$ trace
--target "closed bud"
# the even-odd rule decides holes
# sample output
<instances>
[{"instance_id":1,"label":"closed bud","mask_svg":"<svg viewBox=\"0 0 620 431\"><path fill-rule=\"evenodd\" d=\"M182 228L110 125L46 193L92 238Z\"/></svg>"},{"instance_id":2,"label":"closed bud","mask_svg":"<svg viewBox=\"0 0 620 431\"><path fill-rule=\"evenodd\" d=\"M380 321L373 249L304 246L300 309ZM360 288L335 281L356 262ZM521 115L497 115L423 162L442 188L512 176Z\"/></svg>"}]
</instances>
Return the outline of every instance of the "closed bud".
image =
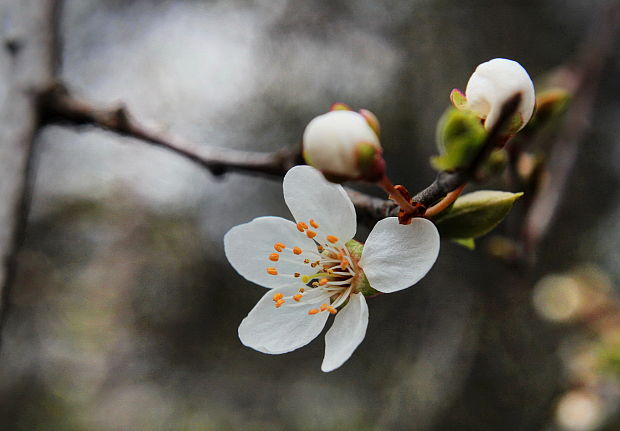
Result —
<instances>
[{"instance_id":1,"label":"closed bud","mask_svg":"<svg viewBox=\"0 0 620 431\"><path fill-rule=\"evenodd\" d=\"M350 180L357 180L378 181L384 176L385 168L385 163L382 157L382 150L378 136L379 124L375 116L369 111L363 110L359 113L343 109L336 109L315 118L308 124L303 135L303 154L305 162L321 171L330 181L339 182Z\"/></svg>"},{"instance_id":2,"label":"closed bud","mask_svg":"<svg viewBox=\"0 0 620 431\"><path fill-rule=\"evenodd\" d=\"M515 133L525 126L532 116L535 104L535 95L533 83L525 69L517 62L501 58L496 58L479 65L468 81L465 94L468 108L485 121L485 128L488 130L494 126L498 119L501 111L502 105L514 95L520 92L521 101L516 113L516 117L510 124L510 133Z\"/></svg>"}]
</instances>

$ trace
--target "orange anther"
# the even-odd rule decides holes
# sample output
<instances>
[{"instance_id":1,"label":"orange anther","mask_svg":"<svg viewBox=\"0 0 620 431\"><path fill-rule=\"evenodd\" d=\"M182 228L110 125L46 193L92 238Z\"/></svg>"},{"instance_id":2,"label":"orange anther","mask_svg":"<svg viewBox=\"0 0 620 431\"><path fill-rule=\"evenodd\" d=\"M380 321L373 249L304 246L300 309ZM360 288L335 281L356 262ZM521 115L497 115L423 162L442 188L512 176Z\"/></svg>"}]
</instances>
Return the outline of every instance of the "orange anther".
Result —
<instances>
[{"instance_id":1,"label":"orange anther","mask_svg":"<svg viewBox=\"0 0 620 431\"><path fill-rule=\"evenodd\" d=\"M308 311L309 316L310 315L314 315L320 312L319 311L318 309L312 309Z\"/></svg>"},{"instance_id":2,"label":"orange anther","mask_svg":"<svg viewBox=\"0 0 620 431\"><path fill-rule=\"evenodd\" d=\"M273 275L278 275L276 268L272 267L268 267L266 270L268 274Z\"/></svg>"},{"instance_id":3,"label":"orange anther","mask_svg":"<svg viewBox=\"0 0 620 431\"><path fill-rule=\"evenodd\" d=\"M295 279L296 278L300 277L301 274L297 272L295 272L294 275Z\"/></svg>"},{"instance_id":4,"label":"orange anther","mask_svg":"<svg viewBox=\"0 0 620 431\"><path fill-rule=\"evenodd\" d=\"M275 262L279 260L279 255L276 253L271 253L269 256L269 260L273 261Z\"/></svg>"},{"instance_id":5,"label":"orange anther","mask_svg":"<svg viewBox=\"0 0 620 431\"><path fill-rule=\"evenodd\" d=\"M302 222L298 222L296 226L297 228L300 232L304 232L304 230L308 229L308 225L306 223Z\"/></svg>"},{"instance_id":6,"label":"orange anther","mask_svg":"<svg viewBox=\"0 0 620 431\"><path fill-rule=\"evenodd\" d=\"M339 238L333 235L327 235L326 239L331 243L335 243L339 241Z\"/></svg>"},{"instance_id":7,"label":"orange anther","mask_svg":"<svg viewBox=\"0 0 620 431\"><path fill-rule=\"evenodd\" d=\"M341 265L340 265L342 269L346 269L347 268L349 264L348 260L347 260L344 258L342 258L341 263Z\"/></svg>"},{"instance_id":8,"label":"orange anther","mask_svg":"<svg viewBox=\"0 0 620 431\"><path fill-rule=\"evenodd\" d=\"M321 311L324 311L328 309L330 307L326 304L322 304L320 308Z\"/></svg>"},{"instance_id":9,"label":"orange anther","mask_svg":"<svg viewBox=\"0 0 620 431\"><path fill-rule=\"evenodd\" d=\"M339 311L333 307L328 307L328 309L327 309L330 314L335 314Z\"/></svg>"},{"instance_id":10,"label":"orange anther","mask_svg":"<svg viewBox=\"0 0 620 431\"><path fill-rule=\"evenodd\" d=\"M303 254L302 253L302 252L301 248L297 247L294 247L293 249L293 253L297 255Z\"/></svg>"},{"instance_id":11,"label":"orange anther","mask_svg":"<svg viewBox=\"0 0 620 431\"><path fill-rule=\"evenodd\" d=\"M275 306L276 308L280 308L285 302L284 299L278 299L280 300L276 301Z\"/></svg>"},{"instance_id":12,"label":"orange anther","mask_svg":"<svg viewBox=\"0 0 620 431\"><path fill-rule=\"evenodd\" d=\"M312 227L316 229L316 228L320 227L319 226L314 219L310 219L309 222Z\"/></svg>"},{"instance_id":13,"label":"orange anther","mask_svg":"<svg viewBox=\"0 0 620 431\"><path fill-rule=\"evenodd\" d=\"M283 252L281 251L287 247L283 244L279 242L278 242L274 245L274 249L279 252Z\"/></svg>"},{"instance_id":14,"label":"orange anther","mask_svg":"<svg viewBox=\"0 0 620 431\"><path fill-rule=\"evenodd\" d=\"M298 302L301 300L302 296L301 294L297 294L293 296L293 299Z\"/></svg>"},{"instance_id":15,"label":"orange anther","mask_svg":"<svg viewBox=\"0 0 620 431\"><path fill-rule=\"evenodd\" d=\"M283 298L283 294L278 292L279 293L274 294L273 297L273 301L277 301Z\"/></svg>"},{"instance_id":16,"label":"orange anther","mask_svg":"<svg viewBox=\"0 0 620 431\"><path fill-rule=\"evenodd\" d=\"M321 280L320 278L319 285L323 286L327 284L328 283L328 279L326 278L322 278Z\"/></svg>"},{"instance_id":17,"label":"orange anther","mask_svg":"<svg viewBox=\"0 0 620 431\"><path fill-rule=\"evenodd\" d=\"M299 289L300 294L301 293L304 293L305 291L305 290L303 287Z\"/></svg>"},{"instance_id":18,"label":"orange anther","mask_svg":"<svg viewBox=\"0 0 620 431\"><path fill-rule=\"evenodd\" d=\"M309 230L307 230L306 233L307 237L310 238L314 238L317 234L316 232Z\"/></svg>"}]
</instances>

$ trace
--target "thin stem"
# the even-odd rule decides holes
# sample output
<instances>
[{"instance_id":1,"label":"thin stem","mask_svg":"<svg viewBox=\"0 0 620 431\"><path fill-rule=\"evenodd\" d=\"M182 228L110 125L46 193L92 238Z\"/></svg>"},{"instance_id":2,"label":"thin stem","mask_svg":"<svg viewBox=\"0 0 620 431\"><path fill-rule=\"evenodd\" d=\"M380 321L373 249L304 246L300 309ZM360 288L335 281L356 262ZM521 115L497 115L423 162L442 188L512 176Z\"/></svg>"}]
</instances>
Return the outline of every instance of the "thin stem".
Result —
<instances>
[{"instance_id":1,"label":"thin stem","mask_svg":"<svg viewBox=\"0 0 620 431\"><path fill-rule=\"evenodd\" d=\"M401 208L401 209L407 213L411 213L416 212L414 208L403 196L395 187L388 177L384 176L379 182L379 185L389 194L389 198L398 204Z\"/></svg>"},{"instance_id":2,"label":"thin stem","mask_svg":"<svg viewBox=\"0 0 620 431\"><path fill-rule=\"evenodd\" d=\"M424 217L430 218L440 213L446 209L460 196L466 185L466 183L464 183L453 191L447 194L440 202L433 206L427 209L425 213L424 212Z\"/></svg>"}]
</instances>

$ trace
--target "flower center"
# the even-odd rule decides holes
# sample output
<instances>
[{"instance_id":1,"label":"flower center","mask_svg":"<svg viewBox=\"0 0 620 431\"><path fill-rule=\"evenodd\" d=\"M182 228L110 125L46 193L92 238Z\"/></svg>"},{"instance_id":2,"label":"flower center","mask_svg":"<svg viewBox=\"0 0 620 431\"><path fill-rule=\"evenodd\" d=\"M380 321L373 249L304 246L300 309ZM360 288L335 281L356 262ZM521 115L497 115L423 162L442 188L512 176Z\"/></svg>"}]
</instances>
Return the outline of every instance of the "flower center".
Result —
<instances>
[{"instance_id":1,"label":"flower center","mask_svg":"<svg viewBox=\"0 0 620 431\"><path fill-rule=\"evenodd\" d=\"M315 315L321 312L337 313L339 307L343 305L352 293L356 293L355 282L362 273L357 263L359 256L355 257L341 240L336 236L329 234L322 235L317 233L319 225L313 218L307 222L298 222L296 226L298 231L314 241L316 247L306 250L296 247L287 247L283 242L275 242L274 247L275 252L268 255L268 260L274 263L281 262L301 262L309 267L307 273L296 272L292 274L284 274L279 272L275 266L270 266L266 268L267 273L272 275L297 279L301 285L297 293L291 296L286 297L281 293L273 294L274 307L279 308L287 302L291 305L298 304L317 304L317 308L311 308L307 314Z\"/></svg>"}]
</instances>

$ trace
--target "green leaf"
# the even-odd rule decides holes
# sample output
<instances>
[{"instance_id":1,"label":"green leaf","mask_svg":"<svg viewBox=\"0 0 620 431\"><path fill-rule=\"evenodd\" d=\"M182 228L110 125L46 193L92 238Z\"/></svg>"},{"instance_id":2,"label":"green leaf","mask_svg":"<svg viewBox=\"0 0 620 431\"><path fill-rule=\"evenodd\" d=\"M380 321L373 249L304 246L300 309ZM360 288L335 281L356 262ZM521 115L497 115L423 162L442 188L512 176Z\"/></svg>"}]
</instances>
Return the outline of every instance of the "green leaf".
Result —
<instances>
[{"instance_id":1,"label":"green leaf","mask_svg":"<svg viewBox=\"0 0 620 431\"><path fill-rule=\"evenodd\" d=\"M442 116L438 122L437 131L437 145L440 152L439 156L432 158L431 163L438 170L452 170L469 164L477 154L484 142L487 134L478 117L469 111L461 111L454 108L449 108Z\"/></svg>"},{"instance_id":2,"label":"green leaf","mask_svg":"<svg viewBox=\"0 0 620 431\"><path fill-rule=\"evenodd\" d=\"M494 228L504 219L511 209L514 203L524 193L514 193L498 191L488 191L484 190L470 193L459 197L454 203L451 208L441 213L435 221L441 235L453 239L471 239L479 237L489 232Z\"/></svg>"},{"instance_id":3,"label":"green leaf","mask_svg":"<svg viewBox=\"0 0 620 431\"><path fill-rule=\"evenodd\" d=\"M475 248L475 242L474 238L470 238L458 239L454 238L456 239L452 239L452 241L470 250L474 250Z\"/></svg>"}]
</instances>

